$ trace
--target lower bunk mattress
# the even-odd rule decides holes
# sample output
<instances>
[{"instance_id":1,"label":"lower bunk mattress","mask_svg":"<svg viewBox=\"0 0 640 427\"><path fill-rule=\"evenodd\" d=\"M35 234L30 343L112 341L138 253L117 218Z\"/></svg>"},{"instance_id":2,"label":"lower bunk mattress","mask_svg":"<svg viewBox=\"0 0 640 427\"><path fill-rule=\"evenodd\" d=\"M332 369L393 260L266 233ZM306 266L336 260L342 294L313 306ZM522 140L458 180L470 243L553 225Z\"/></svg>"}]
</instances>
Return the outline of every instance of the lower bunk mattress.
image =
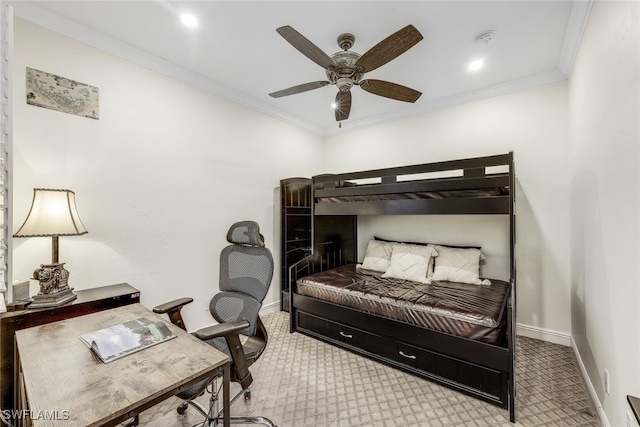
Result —
<instances>
[{"instance_id":1,"label":"lower bunk mattress","mask_svg":"<svg viewBox=\"0 0 640 427\"><path fill-rule=\"evenodd\" d=\"M405 280L381 277L382 273L361 269L354 264L350 264L304 277L297 281L297 293L303 295L349 307L362 311L421 327L496 345L506 345L506 309L509 287L507 282L491 279L491 286L485 286L455 282L433 281L430 285Z\"/></svg>"}]
</instances>

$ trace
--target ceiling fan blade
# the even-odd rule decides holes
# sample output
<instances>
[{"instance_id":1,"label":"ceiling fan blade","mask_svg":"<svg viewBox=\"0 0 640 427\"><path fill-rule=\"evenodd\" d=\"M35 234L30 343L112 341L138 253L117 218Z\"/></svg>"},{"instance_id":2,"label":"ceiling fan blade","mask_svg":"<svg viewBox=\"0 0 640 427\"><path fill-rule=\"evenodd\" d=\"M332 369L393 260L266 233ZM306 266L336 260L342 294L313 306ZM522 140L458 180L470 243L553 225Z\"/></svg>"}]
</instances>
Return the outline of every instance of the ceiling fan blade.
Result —
<instances>
[{"instance_id":1,"label":"ceiling fan blade","mask_svg":"<svg viewBox=\"0 0 640 427\"><path fill-rule=\"evenodd\" d=\"M325 53L319 48L311 42L290 26L285 26L275 29L279 34L295 48L314 62L324 68L332 67L336 66L335 62Z\"/></svg>"},{"instance_id":2,"label":"ceiling fan blade","mask_svg":"<svg viewBox=\"0 0 640 427\"><path fill-rule=\"evenodd\" d=\"M350 91L344 91L346 92L339 91L336 96L335 101L336 106L335 109L335 115L336 121L342 121L348 119L350 113L351 107L352 96Z\"/></svg>"},{"instance_id":3,"label":"ceiling fan blade","mask_svg":"<svg viewBox=\"0 0 640 427\"><path fill-rule=\"evenodd\" d=\"M268 94L272 97L277 98L287 96L304 92L320 88L328 85L330 83L327 81L316 81L295 86Z\"/></svg>"},{"instance_id":4,"label":"ceiling fan blade","mask_svg":"<svg viewBox=\"0 0 640 427\"><path fill-rule=\"evenodd\" d=\"M416 102L422 93L413 89L394 83L380 80L370 79L365 79L360 84L361 88L366 91L377 95L396 100L413 103Z\"/></svg>"},{"instance_id":5,"label":"ceiling fan blade","mask_svg":"<svg viewBox=\"0 0 640 427\"><path fill-rule=\"evenodd\" d=\"M413 25L409 25L391 35L370 49L361 56L355 64L356 67L362 67L365 72L369 72L381 66L394 59L412 47L424 38L421 34Z\"/></svg>"}]
</instances>

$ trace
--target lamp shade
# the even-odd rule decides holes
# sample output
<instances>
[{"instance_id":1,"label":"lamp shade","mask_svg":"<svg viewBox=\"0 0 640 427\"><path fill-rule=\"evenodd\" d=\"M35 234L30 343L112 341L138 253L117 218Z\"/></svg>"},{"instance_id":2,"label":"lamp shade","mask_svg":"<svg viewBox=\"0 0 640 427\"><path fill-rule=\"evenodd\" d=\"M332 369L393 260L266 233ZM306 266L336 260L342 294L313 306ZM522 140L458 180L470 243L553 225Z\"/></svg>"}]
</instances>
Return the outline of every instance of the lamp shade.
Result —
<instances>
[{"instance_id":1,"label":"lamp shade","mask_svg":"<svg viewBox=\"0 0 640 427\"><path fill-rule=\"evenodd\" d=\"M24 223L14 235L14 237L39 237L62 236L72 236L85 234L88 232L85 228L81 221L76 208L75 198L75 194L72 190L56 189L45 189L35 188L32 204L28 215Z\"/></svg>"}]
</instances>

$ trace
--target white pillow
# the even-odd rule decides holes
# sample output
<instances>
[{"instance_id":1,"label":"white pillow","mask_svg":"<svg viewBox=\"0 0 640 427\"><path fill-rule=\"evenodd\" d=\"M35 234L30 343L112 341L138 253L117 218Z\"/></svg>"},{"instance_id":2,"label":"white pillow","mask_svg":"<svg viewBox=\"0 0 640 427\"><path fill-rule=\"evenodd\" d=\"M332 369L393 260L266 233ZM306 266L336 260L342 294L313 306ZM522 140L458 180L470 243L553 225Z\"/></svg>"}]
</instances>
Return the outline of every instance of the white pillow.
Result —
<instances>
[{"instance_id":1,"label":"white pillow","mask_svg":"<svg viewBox=\"0 0 640 427\"><path fill-rule=\"evenodd\" d=\"M391 259L393 243L391 242L385 242L371 239L368 244L364 260L360 268L377 271L384 272L389 268Z\"/></svg>"},{"instance_id":2,"label":"white pillow","mask_svg":"<svg viewBox=\"0 0 640 427\"><path fill-rule=\"evenodd\" d=\"M473 284L482 285L491 285L490 281L486 279L482 281L479 277L479 262L481 258L481 250L474 248L454 248L436 245L438 256L435 262L434 272L431 280L438 281L448 281Z\"/></svg>"},{"instance_id":3,"label":"white pillow","mask_svg":"<svg viewBox=\"0 0 640 427\"><path fill-rule=\"evenodd\" d=\"M390 265L386 272L381 277L403 279L427 284L432 283L428 277L429 262L433 256L437 256L437 252L433 246L426 246L400 244L392 246L392 253Z\"/></svg>"}]
</instances>

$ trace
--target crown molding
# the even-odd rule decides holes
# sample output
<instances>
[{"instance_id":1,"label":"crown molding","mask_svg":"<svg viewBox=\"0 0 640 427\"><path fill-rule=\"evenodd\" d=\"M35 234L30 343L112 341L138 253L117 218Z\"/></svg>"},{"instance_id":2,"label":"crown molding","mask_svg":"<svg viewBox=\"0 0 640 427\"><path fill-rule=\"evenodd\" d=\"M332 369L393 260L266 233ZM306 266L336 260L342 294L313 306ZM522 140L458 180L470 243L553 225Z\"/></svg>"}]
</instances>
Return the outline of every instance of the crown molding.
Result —
<instances>
[{"instance_id":1,"label":"crown molding","mask_svg":"<svg viewBox=\"0 0 640 427\"><path fill-rule=\"evenodd\" d=\"M561 50L558 61L558 68L563 74L570 75L573 67L573 65L588 18L594 0L574 0L571 6L571 10Z\"/></svg>"},{"instance_id":2,"label":"crown molding","mask_svg":"<svg viewBox=\"0 0 640 427\"><path fill-rule=\"evenodd\" d=\"M326 129L322 136L333 136L345 132L360 129L382 123L392 121L413 117L431 112L474 102L493 97L498 96L552 83L566 79L568 75L563 73L558 70L553 70L487 87L476 90L434 100L417 107L410 108L390 113L369 117L365 119L350 122L350 123L343 122L340 129L334 128Z\"/></svg>"},{"instance_id":3,"label":"crown molding","mask_svg":"<svg viewBox=\"0 0 640 427\"><path fill-rule=\"evenodd\" d=\"M115 39L98 32L74 21L56 15L32 4L21 2L11 2L14 8L14 15L42 27L137 64L146 68L176 79L202 90L290 124L307 130L320 136L324 130L320 127L291 115L279 109L211 79Z\"/></svg>"},{"instance_id":4,"label":"crown molding","mask_svg":"<svg viewBox=\"0 0 640 427\"><path fill-rule=\"evenodd\" d=\"M14 8L14 15L40 26L160 73L184 82L197 88L323 137L331 136L374 125L419 115L438 110L472 102L566 79L570 74L579 44L592 4L592 0L577 0L572 2L570 15L556 70L540 73L489 87L431 101L425 104L370 117L360 120L343 122L341 127L322 127L299 118L273 106L213 80L105 35L76 22L61 17L27 2L14 1L10 2Z\"/></svg>"},{"instance_id":5,"label":"crown molding","mask_svg":"<svg viewBox=\"0 0 640 427\"><path fill-rule=\"evenodd\" d=\"M533 75L485 88L431 101L418 108L409 108L391 113L369 117L365 119L342 124L342 128L325 128L323 136L333 136L347 131L359 129L377 124L407 118L488 98L547 84L566 79L570 76L574 62L593 2L593 0L574 0L571 5L571 10L557 64L557 69Z\"/></svg>"}]
</instances>

